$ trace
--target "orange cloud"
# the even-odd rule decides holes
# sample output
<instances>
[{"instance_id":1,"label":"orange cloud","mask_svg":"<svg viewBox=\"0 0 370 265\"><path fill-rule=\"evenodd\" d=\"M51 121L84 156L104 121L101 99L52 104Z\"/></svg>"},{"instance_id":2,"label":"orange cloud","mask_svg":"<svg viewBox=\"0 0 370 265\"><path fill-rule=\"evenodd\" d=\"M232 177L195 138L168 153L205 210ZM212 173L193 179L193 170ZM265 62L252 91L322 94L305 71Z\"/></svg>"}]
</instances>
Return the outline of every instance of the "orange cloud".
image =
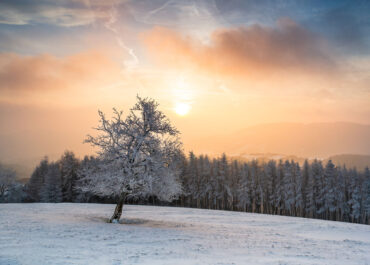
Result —
<instances>
[{"instance_id":1,"label":"orange cloud","mask_svg":"<svg viewBox=\"0 0 370 265\"><path fill-rule=\"evenodd\" d=\"M175 67L205 71L218 75L225 76L242 77L246 79L258 79L265 78L269 75L278 75L282 73L299 74L313 73L318 74L324 71L329 73L337 70L337 65L324 40L289 19L282 19L277 22L277 27L270 27L255 25L230 29L223 29L213 32L208 43L203 43L191 37L185 37L171 30L158 27L144 34L142 38L150 56L159 64L171 67Z\"/></svg>"},{"instance_id":2,"label":"orange cloud","mask_svg":"<svg viewBox=\"0 0 370 265\"><path fill-rule=\"evenodd\" d=\"M99 52L91 51L61 58L46 54L33 56L22 56L14 54L4 53L0 54L0 91L5 91L13 93L22 92L29 92L66 89L79 86L84 87L90 84L97 85L102 84L106 84L107 80L111 80L117 77L120 72L118 65L105 55Z\"/></svg>"}]
</instances>

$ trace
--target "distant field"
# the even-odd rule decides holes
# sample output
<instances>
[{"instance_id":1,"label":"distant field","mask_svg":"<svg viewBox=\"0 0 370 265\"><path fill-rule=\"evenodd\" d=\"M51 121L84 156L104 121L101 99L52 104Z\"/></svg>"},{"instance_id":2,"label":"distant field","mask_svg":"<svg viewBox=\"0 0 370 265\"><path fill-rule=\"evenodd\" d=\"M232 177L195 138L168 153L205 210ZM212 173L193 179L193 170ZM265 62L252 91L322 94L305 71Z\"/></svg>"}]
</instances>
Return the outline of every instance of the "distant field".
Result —
<instances>
[{"instance_id":1,"label":"distant field","mask_svg":"<svg viewBox=\"0 0 370 265\"><path fill-rule=\"evenodd\" d=\"M222 211L170 207L138 206L129 205L124 207L122 224L111 224L105 223L114 209L114 205L89 204L0 204L0 265L78 264L241 264L370 264L370 226L300 218Z\"/></svg>"}]
</instances>

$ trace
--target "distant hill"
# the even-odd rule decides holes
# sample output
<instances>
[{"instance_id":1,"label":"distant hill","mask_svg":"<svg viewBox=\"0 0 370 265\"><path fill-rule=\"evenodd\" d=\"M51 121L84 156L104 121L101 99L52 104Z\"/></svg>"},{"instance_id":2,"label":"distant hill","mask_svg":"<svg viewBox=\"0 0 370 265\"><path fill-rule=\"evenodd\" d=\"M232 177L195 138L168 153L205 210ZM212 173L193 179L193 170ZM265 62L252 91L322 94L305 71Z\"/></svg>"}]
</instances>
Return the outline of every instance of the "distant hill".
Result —
<instances>
[{"instance_id":1,"label":"distant hill","mask_svg":"<svg viewBox=\"0 0 370 265\"><path fill-rule=\"evenodd\" d=\"M12 164L4 163L0 162L0 164L7 168L14 170L16 173L17 180L23 183L26 183L29 178L31 173L33 169L31 166L27 165Z\"/></svg>"},{"instance_id":2,"label":"distant hill","mask_svg":"<svg viewBox=\"0 0 370 265\"><path fill-rule=\"evenodd\" d=\"M232 159L235 159L241 161L247 161L256 160L261 163L263 163L267 162L271 160L277 160L275 161L284 160L282 161L290 160L288 161L295 160L293 161L300 163L298 164L303 164L306 159L307 158L291 155L275 154L269 153L263 154L265 153L252 153L250 154L242 154L238 156L228 156Z\"/></svg>"},{"instance_id":3,"label":"distant hill","mask_svg":"<svg viewBox=\"0 0 370 265\"><path fill-rule=\"evenodd\" d=\"M237 156L254 153L291 154L299 157L318 158L324 159L337 154L349 154L370 155L370 125L342 122L334 123L311 123L307 124L299 123L281 123L263 124L249 127L238 132L228 135L208 137L200 139L193 144L195 153L214 153L218 154L224 152L230 155Z\"/></svg>"},{"instance_id":4,"label":"distant hill","mask_svg":"<svg viewBox=\"0 0 370 265\"><path fill-rule=\"evenodd\" d=\"M336 165L341 166L345 165L348 168L355 168L362 172L366 167L370 167L370 155L362 155L346 154L337 155L331 156L325 159L321 159L325 165L330 159ZM291 155L273 154L269 153L265 154L261 153L253 153L251 154L243 154L239 156L230 156L231 159L235 159L241 161L247 161L256 160L261 163L266 162L270 160L277 160L275 161L282 160L284 161L289 160L293 160L303 166L304 161L307 159L312 162L313 158L307 158Z\"/></svg>"},{"instance_id":5,"label":"distant hill","mask_svg":"<svg viewBox=\"0 0 370 265\"><path fill-rule=\"evenodd\" d=\"M332 162L336 165L346 165L347 168L352 168L354 167L358 169L358 170L362 170L366 167L370 167L370 155L364 155L344 154L340 154L342 155L337 155L329 157L327 160L332 160Z\"/></svg>"}]
</instances>

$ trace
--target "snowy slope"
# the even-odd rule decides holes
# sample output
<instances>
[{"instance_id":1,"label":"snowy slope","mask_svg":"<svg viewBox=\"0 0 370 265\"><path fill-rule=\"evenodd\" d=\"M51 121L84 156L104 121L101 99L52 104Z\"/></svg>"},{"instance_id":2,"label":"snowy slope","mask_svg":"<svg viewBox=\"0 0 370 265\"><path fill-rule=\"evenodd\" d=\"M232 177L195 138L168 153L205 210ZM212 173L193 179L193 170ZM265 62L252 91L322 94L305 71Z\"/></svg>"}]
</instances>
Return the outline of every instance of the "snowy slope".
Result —
<instances>
[{"instance_id":1,"label":"snowy slope","mask_svg":"<svg viewBox=\"0 0 370 265\"><path fill-rule=\"evenodd\" d=\"M370 226L299 218L221 211L181 208L141 206L125 206L123 224L109 224L104 222L114 210L114 205L86 204L0 204L0 264L30 264L34 265L51 264L220 264L370 264Z\"/></svg>"}]
</instances>

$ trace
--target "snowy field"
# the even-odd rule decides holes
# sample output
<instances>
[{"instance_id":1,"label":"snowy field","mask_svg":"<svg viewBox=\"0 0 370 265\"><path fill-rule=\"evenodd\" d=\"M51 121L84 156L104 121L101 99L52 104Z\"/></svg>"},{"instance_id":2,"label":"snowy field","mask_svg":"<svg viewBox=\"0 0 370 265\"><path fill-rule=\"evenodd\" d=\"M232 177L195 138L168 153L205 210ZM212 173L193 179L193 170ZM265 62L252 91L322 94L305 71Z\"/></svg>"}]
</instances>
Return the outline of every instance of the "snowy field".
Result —
<instances>
[{"instance_id":1,"label":"snowy field","mask_svg":"<svg viewBox=\"0 0 370 265\"><path fill-rule=\"evenodd\" d=\"M105 222L112 213L115 205L87 204L64 204L0 204L0 265L30 264L34 265L53 264L175 264L370 264L370 226L299 218L221 211L181 208L141 206L125 206L122 224L109 224Z\"/></svg>"}]
</instances>

